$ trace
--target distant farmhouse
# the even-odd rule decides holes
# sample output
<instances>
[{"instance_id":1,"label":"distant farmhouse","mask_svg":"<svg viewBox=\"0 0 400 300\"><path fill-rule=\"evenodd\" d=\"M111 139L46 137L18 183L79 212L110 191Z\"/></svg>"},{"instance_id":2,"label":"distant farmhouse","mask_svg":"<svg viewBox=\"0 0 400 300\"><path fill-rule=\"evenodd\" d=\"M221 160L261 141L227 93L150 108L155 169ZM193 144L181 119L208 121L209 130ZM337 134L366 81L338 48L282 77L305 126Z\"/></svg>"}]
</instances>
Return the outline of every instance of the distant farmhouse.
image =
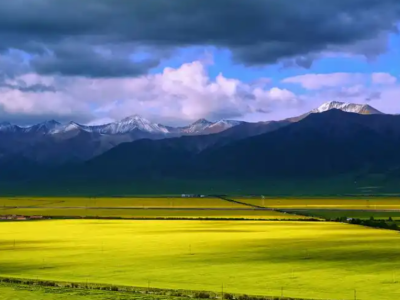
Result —
<instances>
[{"instance_id":1,"label":"distant farmhouse","mask_svg":"<svg viewBox=\"0 0 400 300\"><path fill-rule=\"evenodd\" d=\"M206 195L194 194L182 194L181 197L184 198L204 198L205 196Z\"/></svg>"},{"instance_id":2,"label":"distant farmhouse","mask_svg":"<svg viewBox=\"0 0 400 300\"><path fill-rule=\"evenodd\" d=\"M13 215L0 215L0 220L20 220L18 221L26 220L37 220L45 218L42 216L31 216Z\"/></svg>"}]
</instances>

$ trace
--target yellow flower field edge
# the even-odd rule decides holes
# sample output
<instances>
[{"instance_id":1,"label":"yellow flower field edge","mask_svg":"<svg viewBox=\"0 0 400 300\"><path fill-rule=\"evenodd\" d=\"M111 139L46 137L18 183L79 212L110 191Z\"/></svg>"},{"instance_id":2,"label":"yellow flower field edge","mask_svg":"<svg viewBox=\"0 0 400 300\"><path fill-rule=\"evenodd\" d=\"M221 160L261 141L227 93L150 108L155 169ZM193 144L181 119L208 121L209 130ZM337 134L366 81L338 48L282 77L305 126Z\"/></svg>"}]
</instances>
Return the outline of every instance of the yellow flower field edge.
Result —
<instances>
[{"instance_id":1,"label":"yellow flower field edge","mask_svg":"<svg viewBox=\"0 0 400 300\"><path fill-rule=\"evenodd\" d=\"M0 207L63 207L88 208L92 207L105 208L109 207L134 208L247 208L246 204L225 201L219 198L211 197L126 197L105 198L97 197L0 197Z\"/></svg>"},{"instance_id":2,"label":"yellow flower field edge","mask_svg":"<svg viewBox=\"0 0 400 300\"><path fill-rule=\"evenodd\" d=\"M277 209L343 209L350 210L354 209L371 210L400 210L400 198L362 198L364 197L356 198L300 198L270 198L266 197L263 199L259 197L246 198L233 198L243 204L256 205L261 207L265 207Z\"/></svg>"},{"instance_id":3,"label":"yellow flower field edge","mask_svg":"<svg viewBox=\"0 0 400 300\"><path fill-rule=\"evenodd\" d=\"M400 277L398 255L400 247L398 232L333 222L262 222L220 221L216 222L176 221L153 221L53 220L49 221L0 223L0 250L7 255L0 255L1 276L7 277L38 279L51 281L84 282L145 287L156 287L166 289L204 290L219 293L223 284L225 292L280 297L282 287L285 297L317 299L352 299L354 289L361 300L394 300L400 291L400 286L397 281ZM154 262L149 268L148 260ZM373 258L374 264L368 263Z\"/></svg>"},{"instance_id":4,"label":"yellow flower field edge","mask_svg":"<svg viewBox=\"0 0 400 300\"><path fill-rule=\"evenodd\" d=\"M308 222L319 221L323 221L323 219L316 217L311 217L296 215L288 215L284 216L286 217L269 215L264 216L260 215L250 216L211 216L195 216L187 217L183 216L179 217L175 216L156 216L128 217L110 216L112 217L102 216L47 216L36 218L36 216L22 215L18 215L9 217L9 219L1 219L0 217L0 222L19 222L53 220L80 220L84 219L91 220L160 220L172 220L205 221L301 221Z\"/></svg>"},{"instance_id":5,"label":"yellow flower field edge","mask_svg":"<svg viewBox=\"0 0 400 300\"><path fill-rule=\"evenodd\" d=\"M220 293L209 291L179 290L154 288L149 285L148 287L139 287L116 285L103 284L84 282L73 282L53 281L33 279L29 279L5 277L0 277L0 295L2 287L11 287L15 290L19 287L46 287L45 294L59 294L61 291L66 292L76 290L80 290L80 295L86 295L81 290L92 291L96 290L100 291L110 297L122 296L118 293L123 293L124 299L137 299L137 296L129 297L133 294L139 295L148 294L160 296L164 296L163 298L168 300L183 299L204 299L249 300L308 300L305 298L286 298L283 294L279 297L275 296L265 296L241 294L225 293L222 285ZM89 297L91 293L87 293Z\"/></svg>"},{"instance_id":6,"label":"yellow flower field edge","mask_svg":"<svg viewBox=\"0 0 400 300\"><path fill-rule=\"evenodd\" d=\"M10 218L15 219L24 218L24 215L27 219L36 218L65 218L100 218L143 219L205 219L242 220L246 219L257 220L280 220L311 219L300 214L281 212L271 209L247 207L233 208L229 207L221 208L194 207L190 208L165 208L153 207L149 208L135 207L94 207L90 208L80 207L50 207L36 206L32 207L18 206L0 206L0 220ZM224 202L222 199L218 201Z\"/></svg>"}]
</instances>

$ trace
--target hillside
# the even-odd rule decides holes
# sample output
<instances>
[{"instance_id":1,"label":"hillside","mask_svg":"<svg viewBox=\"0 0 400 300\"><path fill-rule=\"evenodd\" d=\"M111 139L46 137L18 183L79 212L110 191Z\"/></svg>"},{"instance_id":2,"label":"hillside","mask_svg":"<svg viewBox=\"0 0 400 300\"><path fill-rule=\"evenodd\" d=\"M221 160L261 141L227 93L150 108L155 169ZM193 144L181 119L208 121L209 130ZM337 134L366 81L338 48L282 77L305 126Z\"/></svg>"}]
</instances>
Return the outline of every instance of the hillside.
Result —
<instances>
[{"instance_id":1,"label":"hillside","mask_svg":"<svg viewBox=\"0 0 400 300\"><path fill-rule=\"evenodd\" d=\"M224 145L213 144L202 150L202 143L209 143L212 136L188 137L155 141L144 140L123 144L83 164L58 173L71 178L82 178L95 181L114 180L162 180L166 179L183 180L259 180L268 178L281 179L316 178L338 176L349 174L390 173L400 166L400 160L397 153L400 148L400 116L382 115L362 115L334 110L318 114L312 114L300 121L270 132L239 140L232 140Z\"/></svg>"},{"instance_id":2,"label":"hillside","mask_svg":"<svg viewBox=\"0 0 400 300\"><path fill-rule=\"evenodd\" d=\"M323 109L292 119L253 123L244 122L218 133L159 139L144 138L114 146L108 151L82 163L77 158L75 163L68 162L56 167L49 166L20 155L8 156L4 153L0 158L0 164L4 166L0 171L0 181L21 183L39 186L45 185L74 187L87 186L106 185L111 188L129 186L139 188L155 181L158 187L178 186L184 182L189 186L204 187L231 186L245 188L251 185L256 190L263 181L275 184L295 182L312 186L314 182L328 181L333 178L347 178L345 183L366 181L380 185L390 184L400 178L400 159L397 154L400 147L400 116L383 114L378 112L364 113L369 108L361 107L350 107L346 104L336 108ZM96 132L79 131L73 137L76 142L71 144L71 139L65 145L60 141L54 146L54 151L44 154L38 145L31 155L55 157L64 151L72 151L68 155L84 154L89 158L94 155L93 136ZM210 126L206 120L200 120L195 126ZM346 109L355 110L359 112L345 112Z\"/></svg>"}]
</instances>

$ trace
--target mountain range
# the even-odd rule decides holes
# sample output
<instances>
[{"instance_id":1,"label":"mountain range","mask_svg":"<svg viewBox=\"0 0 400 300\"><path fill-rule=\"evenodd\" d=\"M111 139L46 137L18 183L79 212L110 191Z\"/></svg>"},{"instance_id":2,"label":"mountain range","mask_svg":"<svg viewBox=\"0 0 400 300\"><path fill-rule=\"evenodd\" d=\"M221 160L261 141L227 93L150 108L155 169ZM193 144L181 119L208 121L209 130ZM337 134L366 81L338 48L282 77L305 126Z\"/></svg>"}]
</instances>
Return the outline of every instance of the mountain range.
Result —
<instances>
[{"instance_id":1,"label":"mountain range","mask_svg":"<svg viewBox=\"0 0 400 300\"><path fill-rule=\"evenodd\" d=\"M395 161L397 157L396 153L400 145L400 116L386 115L379 113L370 114L365 111L375 111L360 106L361 113L349 113L335 108L331 108L320 113L311 113L292 121L284 121L242 124L218 134L199 137L183 137L152 141L147 139L121 145L105 153L86 162L80 171L90 177L100 173L103 178L102 170L121 178L163 178L167 177L184 178L184 177L217 179L221 178L236 179L285 176L315 176L334 175L368 167L376 167L375 160L380 163L384 160ZM139 157L146 157L146 159L136 159ZM239 134L245 128L244 134Z\"/></svg>"},{"instance_id":2,"label":"mountain range","mask_svg":"<svg viewBox=\"0 0 400 300\"><path fill-rule=\"evenodd\" d=\"M29 155L16 151L9 155L3 155L0 165L5 172L0 172L0 178L8 181L12 177L17 180L25 180L37 176L38 172L43 175L35 180L69 181L82 184L86 182L111 184L118 182L173 180L214 181L225 180L234 182L303 179L328 178L350 174L353 181L369 175L382 174L386 179L400 176L400 116L385 114L368 105L352 104L337 102L328 102L305 114L284 120L253 123L234 121L221 121L213 123L206 120L200 120L186 127L174 128L152 123L137 116L125 119L119 122L97 126L87 126L71 123L64 125L52 121L25 128L7 125L0 138L12 140L23 149L29 149ZM75 160L65 161L61 166L58 158L69 151L69 159L75 154ZM58 163L49 168L48 160L54 160ZM3 141L0 147L0 152L6 152Z\"/></svg>"},{"instance_id":3,"label":"mountain range","mask_svg":"<svg viewBox=\"0 0 400 300\"><path fill-rule=\"evenodd\" d=\"M242 121L224 120L213 122L201 119L185 127L171 127L151 122L137 115L133 115L117 122L93 126L84 125L73 122L65 124L52 120L26 127L16 125L4 122L0 124L0 162L12 159L19 156L45 165L58 165L71 162L81 162L101 154L118 145L125 142L131 142L140 139L158 139L175 137L187 135L202 135L220 132L243 123Z\"/></svg>"}]
</instances>

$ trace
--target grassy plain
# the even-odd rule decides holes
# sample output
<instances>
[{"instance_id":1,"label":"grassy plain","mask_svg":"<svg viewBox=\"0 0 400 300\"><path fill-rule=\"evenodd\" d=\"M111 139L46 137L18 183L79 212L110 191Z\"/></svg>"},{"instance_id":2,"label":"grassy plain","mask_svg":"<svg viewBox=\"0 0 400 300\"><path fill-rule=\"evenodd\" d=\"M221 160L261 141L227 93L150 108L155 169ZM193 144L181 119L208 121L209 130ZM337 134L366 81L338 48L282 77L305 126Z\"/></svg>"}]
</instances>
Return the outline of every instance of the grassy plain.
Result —
<instances>
[{"instance_id":1,"label":"grassy plain","mask_svg":"<svg viewBox=\"0 0 400 300\"><path fill-rule=\"evenodd\" d=\"M396 177L389 176L380 178L375 176L362 178L357 174L348 174L335 177L311 178L274 178L239 180L201 180L197 179L177 180L173 179L157 180L137 180L117 178L113 180L108 179L102 182L98 181L86 181L82 178L58 181L55 177L54 181L41 179L28 182L6 182L0 183L0 188L2 195L13 196L80 196L95 196L99 197L114 196L167 195L179 195L183 193L202 194L218 194L243 195L258 194L273 195L277 197L291 197L308 196L312 197L325 196L341 197L352 195L394 195L400 196L399 191L400 180ZM357 184L354 183L357 176Z\"/></svg>"},{"instance_id":2,"label":"grassy plain","mask_svg":"<svg viewBox=\"0 0 400 300\"><path fill-rule=\"evenodd\" d=\"M0 284L0 300L23 300L27 299L34 300L72 300L70 299L79 300L89 300L120 299L120 296L127 300L142 300L145 296L129 293L120 293L100 291L81 290L48 288L17 285L4 285Z\"/></svg>"},{"instance_id":3,"label":"grassy plain","mask_svg":"<svg viewBox=\"0 0 400 300\"><path fill-rule=\"evenodd\" d=\"M317 299L353 299L356 289L357 299L370 300L400 299L400 262L397 258L400 250L400 239L397 232L338 223L312 222L202 221L117 221L95 220L65 220L61 221L11 222L0 223L0 276L53 280L103 283L162 288L221 291L222 284L227 292L267 295L279 295Z\"/></svg>"},{"instance_id":4,"label":"grassy plain","mask_svg":"<svg viewBox=\"0 0 400 300\"><path fill-rule=\"evenodd\" d=\"M265 207L287 209L294 209L298 208L307 209L345 209L352 210L350 209L375 210L400 210L400 198L363 198L358 198L268 198L264 199L258 198L233 198L241 202Z\"/></svg>"},{"instance_id":5,"label":"grassy plain","mask_svg":"<svg viewBox=\"0 0 400 300\"><path fill-rule=\"evenodd\" d=\"M83 289L75 289L63 287L46 287L34 285L8 284L0 283L0 300L23 300L27 299L34 300L102 300L110 299L127 300L179 300L194 299L187 297L180 297L169 295L161 295L145 294L137 292L136 293L124 291L115 291Z\"/></svg>"}]
</instances>

